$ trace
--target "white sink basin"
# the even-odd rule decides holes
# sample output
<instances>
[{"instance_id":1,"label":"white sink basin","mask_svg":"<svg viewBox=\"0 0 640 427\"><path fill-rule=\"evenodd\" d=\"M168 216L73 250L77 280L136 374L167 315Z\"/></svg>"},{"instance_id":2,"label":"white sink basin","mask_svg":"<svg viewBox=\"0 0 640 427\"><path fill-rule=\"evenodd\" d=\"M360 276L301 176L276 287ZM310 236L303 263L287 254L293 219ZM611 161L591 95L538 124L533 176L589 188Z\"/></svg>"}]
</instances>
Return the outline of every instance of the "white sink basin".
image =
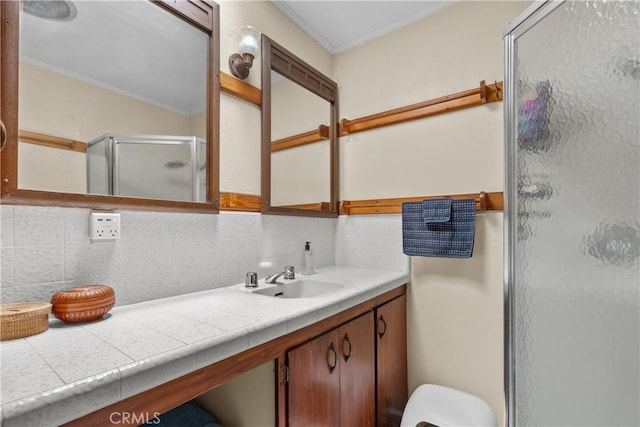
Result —
<instances>
[{"instance_id":1,"label":"white sink basin","mask_svg":"<svg viewBox=\"0 0 640 427\"><path fill-rule=\"evenodd\" d=\"M251 291L255 294L283 298L311 298L316 297L342 289L343 285L336 283L322 281L310 279L299 279L301 280L288 281L283 284L277 284L268 288L262 288Z\"/></svg>"}]
</instances>

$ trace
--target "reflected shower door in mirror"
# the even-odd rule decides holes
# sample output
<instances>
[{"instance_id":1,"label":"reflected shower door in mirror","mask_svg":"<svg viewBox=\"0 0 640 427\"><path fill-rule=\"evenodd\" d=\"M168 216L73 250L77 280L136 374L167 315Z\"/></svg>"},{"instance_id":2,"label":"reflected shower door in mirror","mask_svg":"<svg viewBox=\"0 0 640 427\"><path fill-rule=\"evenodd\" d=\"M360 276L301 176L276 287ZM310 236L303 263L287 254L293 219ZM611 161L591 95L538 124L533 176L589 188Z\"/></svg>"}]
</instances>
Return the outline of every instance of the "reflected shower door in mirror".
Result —
<instances>
[{"instance_id":1,"label":"reflected shower door in mirror","mask_svg":"<svg viewBox=\"0 0 640 427\"><path fill-rule=\"evenodd\" d=\"M331 198L330 190L330 142L329 138L330 110L330 103L293 81L272 70L271 75L271 127L272 141L271 164L271 206L319 210L329 210Z\"/></svg>"},{"instance_id":2,"label":"reflected shower door in mirror","mask_svg":"<svg viewBox=\"0 0 640 427\"><path fill-rule=\"evenodd\" d=\"M102 206L111 204L174 207L178 210L217 210L218 170L218 77L209 70L218 68L218 8L215 3L197 0L181 7L144 0L126 1L100 1L20 2L18 7L2 5L2 17L15 25L8 30L3 28L2 52L17 50L17 104L17 118L12 127L14 143L7 156L17 158L11 170L16 176L3 176L3 199L22 199L73 200L73 205ZM3 64L3 79L15 71ZM150 200L174 201L187 203L155 203ZM194 207L194 203L211 205Z\"/></svg>"},{"instance_id":3,"label":"reflected shower door in mirror","mask_svg":"<svg viewBox=\"0 0 640 427\"><path fill-rule=\"evenodd\" d=\"M262 73L262 152L262 213L310 216L337 216L337 187L338 183L337 162L338 155L337 142L337 84L263 34L262 39L263 68Z\"/></svg>"}]
</instances>

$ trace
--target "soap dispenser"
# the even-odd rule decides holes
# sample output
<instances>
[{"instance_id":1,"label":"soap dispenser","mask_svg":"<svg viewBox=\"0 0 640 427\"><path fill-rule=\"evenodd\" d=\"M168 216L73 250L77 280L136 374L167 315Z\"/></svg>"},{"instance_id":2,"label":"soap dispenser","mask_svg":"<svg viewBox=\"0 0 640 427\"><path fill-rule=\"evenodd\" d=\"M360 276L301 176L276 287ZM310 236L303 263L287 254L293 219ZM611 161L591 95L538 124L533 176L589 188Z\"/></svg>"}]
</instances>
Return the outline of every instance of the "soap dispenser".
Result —
<instances>
[{"instance_id":1,"label":"soap dispenser","mask_svg":"<svg viewBox=\"0 0 640 427\"><path fill-rule=\"evenodd\" d=\"M302 263L301 274L306 275L310 275L315 274L315 268L314 255L310 248L310 242L306 242L304 250L302 254Z\"/></svg>"}]
</instances>

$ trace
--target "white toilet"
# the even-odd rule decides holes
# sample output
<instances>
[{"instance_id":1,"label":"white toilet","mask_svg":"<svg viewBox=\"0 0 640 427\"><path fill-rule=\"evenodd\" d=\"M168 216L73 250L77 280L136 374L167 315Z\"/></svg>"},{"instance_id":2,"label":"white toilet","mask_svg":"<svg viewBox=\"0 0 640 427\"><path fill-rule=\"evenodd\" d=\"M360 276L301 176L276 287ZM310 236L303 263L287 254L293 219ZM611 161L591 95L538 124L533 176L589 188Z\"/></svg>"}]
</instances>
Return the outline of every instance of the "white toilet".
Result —
<instances>
[{"instance_id":1,"label":"white toilet","mask_svg":"<svg viewBox=\"0 0 640 427\"><path fill-rule=\"evenodd\" d=\"M429 384L425 384L418 387L410 397L403 414L400 427L415 427L426 423L441 427L494 427L498 424L495 414L483 400L477 397L461 391L441 386Z\"/></svg>"}]
</instances>

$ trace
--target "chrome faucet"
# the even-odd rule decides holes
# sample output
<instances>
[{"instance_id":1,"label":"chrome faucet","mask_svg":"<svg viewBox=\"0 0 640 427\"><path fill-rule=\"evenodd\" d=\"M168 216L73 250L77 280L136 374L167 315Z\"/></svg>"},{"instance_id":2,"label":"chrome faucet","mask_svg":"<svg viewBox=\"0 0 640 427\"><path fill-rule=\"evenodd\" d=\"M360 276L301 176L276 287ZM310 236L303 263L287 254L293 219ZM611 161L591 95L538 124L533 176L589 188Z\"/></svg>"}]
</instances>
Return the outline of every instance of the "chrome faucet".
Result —
<instances>
[{"instance_id":1,"label":"chrome faucet","mask_svg":"<svg viewBox=\"0 0 640 427\"><path fill-rule=\"evenodd\" d=\"M286 266L284 271L270 275L266 277L265 282L267 284L278 284L277 281L278 278L284 275L284 279L294 279L295 277L295 270L294 266Z\"/></svg>"}]
</instances>

